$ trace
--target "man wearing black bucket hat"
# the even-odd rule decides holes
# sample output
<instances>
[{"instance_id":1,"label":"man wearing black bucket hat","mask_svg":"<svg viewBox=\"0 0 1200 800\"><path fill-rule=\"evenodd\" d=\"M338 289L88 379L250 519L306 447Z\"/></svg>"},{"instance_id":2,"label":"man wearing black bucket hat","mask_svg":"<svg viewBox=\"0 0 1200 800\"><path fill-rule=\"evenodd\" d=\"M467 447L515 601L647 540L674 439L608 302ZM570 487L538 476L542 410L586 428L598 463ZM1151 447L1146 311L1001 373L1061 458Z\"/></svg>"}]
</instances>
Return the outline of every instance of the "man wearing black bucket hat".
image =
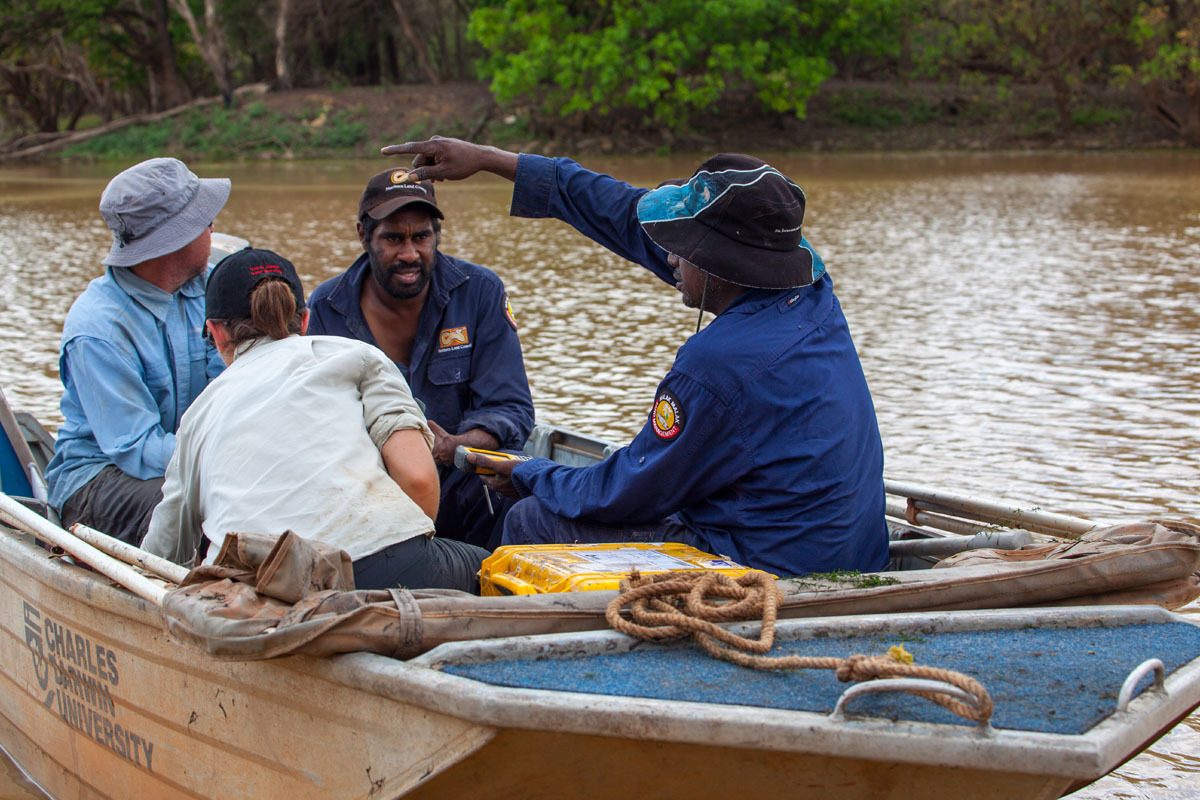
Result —
<instances>
[{"instance_id":1,"label":"man wearing black bucket hat","mask_svg":"<svg viewBox=\"0 0 1200 800\"><path fill-rule=\"evenodd\" d=\"M498 545L504 514L513 502L507 498L489 496L484 483L452 467L453 453L458 444L493 450L522 448L534 424L534 411L514 316L502 280L490 270L439 251L442 215L432 184L408 180L406 169L389 169L370 177L359 200L357 231L364 251L347 271L324 282L312 292L310 333L336 335L359 339L382 348L404 375L422 404L435 436L434 456L441 476L441 502L437 524L438 535L489 547Z\"/></svg>"},{"instance_id":2,"label":"man wearing black bucket hat","mask_svg":"<svg viewBox=\"0 0 1200 800\"><path fill-rule=\"evenodd\" d=\"M133 544L140 543L160 494L163 475L175 445L175 432L184 411L223 367L219 355L200 338L204 319L204 295L213 222L231 194L229 179L200 179L175 158L154 158L129 168L112 179L101 196L100 213L113 234L105 275L92 281L71 307L64 324L60 353L60 373L64 388L61 406L64 421L57 434L55 454L47 469L51 504L59 510L64 525L81 522Z\"/></svg>"},{"instance_id":3,"label":"man wearing black bucket hat","mask_svg":"<svg viewBox=\"0 0 1200 800\"><path fill-rule=\"evenodd\" d=\"M281 535L287 531L344 550L352 560L356 589L443 588L478 591L476 574L487 551L462 542L432 538L439 494L437 471L431 454L432 434L402 375L378 348L344 337L303 336L309 317L301 283L291 262L271 251L248 248L225 257L214 269L207 288L207 331L229 368L199 396L183 417L176 452L167 469L162 501L155 510L144 545L148 551L190 566L206 547L210 563L231 531Z\"/></svg>"},{"instance_id":4,"label":"man wearing black bucket hat","mask_svg":"<svg viewBox=\"0 0 1200 800\"><path fill-rule=\"evenodd\" d=\"M884 520L883 453L872 400L844 317L821 260L801 233L806 199L798 185L759 159L728 153L708 159L686 180L668 182L649 192L585 169L569 159L552 159L438 138L383 148L386 155L414 154L414 180L462 179L483 170L514 180L512 215L556 218L678 288L686 304L717 315L713 321L682 345L672 367L659 386L646 422L631 444L591 467L566 467L540 458L514 464L471 456L497 473L495 488L525 497L507 515L504 544L679 540L781 576L837 570L876 571L887 566L888 539Z\"/></svg>"}]
</instances>

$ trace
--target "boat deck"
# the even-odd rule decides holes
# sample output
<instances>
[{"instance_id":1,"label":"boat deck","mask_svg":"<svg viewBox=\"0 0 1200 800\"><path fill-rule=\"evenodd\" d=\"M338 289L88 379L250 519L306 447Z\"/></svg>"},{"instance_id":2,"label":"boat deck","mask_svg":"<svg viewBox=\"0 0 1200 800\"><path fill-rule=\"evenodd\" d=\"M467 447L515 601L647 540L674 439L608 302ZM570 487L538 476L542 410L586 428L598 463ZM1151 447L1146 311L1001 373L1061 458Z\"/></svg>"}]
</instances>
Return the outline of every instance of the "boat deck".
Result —
<instances>
[{"instance_id":1,"label":"boat deck","mask_svg":"<svg viewBox=\"0 0 1200 800\"><path fill-rule=\"evenodd\" d=\"M1070 735L1084 733L1114 713L1124 680L1148 657L1161 659L1167 676L1200 654L1200 627L1179 621L1074 629L1040 628L878 635L777 642L771 656L791 655L844 658L855 654L884 655L891 646L901 644L920 665L959 671L983 683L996 705L991 723L995 728ZM693 645L639 646L626 652L577 654L553 658L499 660L480 663L445 664L442 671L498 686L805 711L829 714L846 688L830 670L759 671L716 660ZM869 694L854 699L847 713L884 719L956 724L965 722L938 705L905 693ZM1152 684L1152 673L1138 682L1138 694Z\"/></svg>"}]
</instances>

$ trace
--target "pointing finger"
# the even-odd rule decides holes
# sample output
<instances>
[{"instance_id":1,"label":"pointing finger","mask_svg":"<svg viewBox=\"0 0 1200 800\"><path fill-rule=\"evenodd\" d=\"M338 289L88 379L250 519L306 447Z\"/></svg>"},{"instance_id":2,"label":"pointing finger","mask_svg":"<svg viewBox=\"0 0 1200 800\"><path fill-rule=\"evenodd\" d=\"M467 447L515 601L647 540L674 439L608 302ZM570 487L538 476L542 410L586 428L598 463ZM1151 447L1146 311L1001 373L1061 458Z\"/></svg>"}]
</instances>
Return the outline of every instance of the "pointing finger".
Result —
<instances>
[{"instance_id":1,"label":"pointing finger","mask_svg":"<svg viewBox=\"0 0 1200 800\"><path fill-rule=\"evenodd\" d=\"M432 144L432 140L422 140L424 141L408 142L390 145L381 148L381 153L385 155L393 155L426 152Z\"/></svg>"}]
</instances>

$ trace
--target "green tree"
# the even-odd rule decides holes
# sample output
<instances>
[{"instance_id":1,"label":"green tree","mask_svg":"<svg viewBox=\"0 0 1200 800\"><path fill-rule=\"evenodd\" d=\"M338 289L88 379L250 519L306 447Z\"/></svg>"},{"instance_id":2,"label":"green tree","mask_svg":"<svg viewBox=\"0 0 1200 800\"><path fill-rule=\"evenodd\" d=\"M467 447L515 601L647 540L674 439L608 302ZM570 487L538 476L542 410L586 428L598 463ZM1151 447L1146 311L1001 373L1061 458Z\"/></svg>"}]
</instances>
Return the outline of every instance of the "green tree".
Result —
<instances>
[{"instance_id":1,"label":"green tree","mask_svg":"<svg viewBox=\"0 0 1200 800\"><path fill-rule=\"evenodd\" d=\"M908 0L608 0L600 4L575 0L491 0L472 11L469 32L488 51L481 67L500 103L522 98L536 103L544 114L563 116L634 112L643 122L681 129L698 113L737 93L748 92L763 111L804 116L808 99L835 70L832 58L852 52L898 52L900 36L899 12L911 5Z\"/></svg>"},{"instance_id":2,"label":"green tree","mask_svg":"<svg viewBox=\"0 0 1200 800\"><path fill-rule=\"evenodd\" d=\"M1136 82L1140 87L1150 113L1191 145L1200 146L1200 3L1195 0L1179 0L1168 3L1142 3L1130 28L1130 40L1134 47L1135 57L1115 69L1119 80Z\"/></svg>"},{"instance_id":3,"label":"green tree","mask_svg":"<svg viewBox=\"0 0 1200 800\"><path fill-rule=\"evenodd\" d=\"M946 70L1044 83L1052 90L1061 128L1065 130L1073 127L1073 107L1082 85L1107 81L1107 54L1126 40L1129 25L1136 11L1137 0L943 0L931 3L924 31L922 58L925 71Z\"/></svg>"},{"instance_id":4,"label":"green tree","mask_svg":"<svg viewBox=\"0 0 1200 800\"><path fill-rule=\"evenodd\" d=\"M118 110L129 113L147 108L158 110L186 101L189 92L179 75L177 55L164 0L9 0L0 12L0 76L4 76L5 92L28 118L35 130L56 131L65 115L69 129L86 107L108 119Z\"/></svg>"}]
</instances>

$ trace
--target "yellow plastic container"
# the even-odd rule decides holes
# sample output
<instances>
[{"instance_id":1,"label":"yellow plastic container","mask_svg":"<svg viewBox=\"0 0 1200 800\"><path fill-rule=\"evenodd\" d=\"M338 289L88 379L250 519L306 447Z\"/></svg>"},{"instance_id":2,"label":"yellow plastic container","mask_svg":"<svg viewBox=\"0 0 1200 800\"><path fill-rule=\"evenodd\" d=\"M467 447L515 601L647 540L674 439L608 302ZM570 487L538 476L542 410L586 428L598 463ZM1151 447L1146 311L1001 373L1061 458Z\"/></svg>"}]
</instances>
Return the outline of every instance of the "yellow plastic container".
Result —
<instances>
[{"instance_id":1,"label":"yellow plastic container","mask_svg":"<svg viewBox=\"0 0 1200 800\"><path fill-rule=\"evenodd\" d=\"M484 561L480 572L481 592L484 596L512 595L617 589L620 581L634 568L643 574L683 571L709 570L737 576L752 570L734 562L681 543L618 543L563 545L557 544L500 547Z\"/></svg>"}]
</instances>

